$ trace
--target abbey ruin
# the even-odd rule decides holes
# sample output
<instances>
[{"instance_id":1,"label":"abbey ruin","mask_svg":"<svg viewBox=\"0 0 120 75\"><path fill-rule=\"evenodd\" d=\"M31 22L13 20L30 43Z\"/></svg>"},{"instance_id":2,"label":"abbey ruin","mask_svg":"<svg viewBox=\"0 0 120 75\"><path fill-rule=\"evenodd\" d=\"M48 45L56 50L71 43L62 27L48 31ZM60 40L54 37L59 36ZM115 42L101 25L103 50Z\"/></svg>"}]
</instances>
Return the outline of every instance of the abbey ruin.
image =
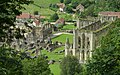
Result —
<instances>
[{"instance_id":1,"label":"abbey ruin","mask_svg":"<svg viewBox=\"0 0 120 75\"><path fill-rule=\"evenodd\" d=\"M92 55L92 51L93 53L94 49L100 46L100 42L99 44L100 39L99 38L104 35L105 35L105 32L106 34L108 28L112 22L116 20L118 18L115 16L99 16L99 17L92 20L77 20L77 28L75 29L73 29L73 44L71 44L69 43L69 39L66 40L65 47L65 56L67 55L71 55L76 56L79 60L80 63L85 63L87 59L89 59Z\"/></svg>"}]
</instances>

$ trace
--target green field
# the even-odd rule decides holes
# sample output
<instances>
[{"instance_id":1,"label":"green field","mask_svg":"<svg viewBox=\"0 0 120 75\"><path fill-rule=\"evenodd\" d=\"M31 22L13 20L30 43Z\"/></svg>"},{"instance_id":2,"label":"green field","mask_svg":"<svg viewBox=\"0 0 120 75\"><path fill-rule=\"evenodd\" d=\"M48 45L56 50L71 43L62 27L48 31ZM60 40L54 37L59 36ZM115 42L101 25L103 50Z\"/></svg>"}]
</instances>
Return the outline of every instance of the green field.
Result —
<instances>
[{"instance_id":1,"label":"green field","mask_svg":"<svg viewBox=\"0 0 120 75\"><path fill-rule=\"evenodd\" d=\"M64 49L64 46L63 46L59 48L58 48L51 52L47 52L46 50L42 50L42 54L44 54L48 56L48 60L53 60L57 61L53 64L52 64L49 66L51 71L54 75L60 75L60 69L59 64L60 66L59 60L60 60L64 57L64 53L59 53L61 54L56 53L58 54L54 53Z\"/></svg>"},{"instance_id":2,"label":"green field","mask_svg":"<svg viewBox=\"0 0 120 75\"><path fill-rule=\"evenodd\" d=\"M53 4L60 2L59 1L59 0L34 0L34 4L40 5L41 6L45 8L48 8L50 6L48 5L52 3Z\"/></svg>"},{"instance_id":3,"label":"green field","mask_svg":"<svg viewBox=\"0 0 120 75\"><path fill-rule=\"evenodd\" d=\"M59 17L60 18L64 18L66 22L67 21L71 21L73 18L73 16L71 14L65 13L58 13Z\"/></svg>"},{"instance_id":4,"label":"green field","mask_svg":"<svg viewBox=\"0 0 120 75\"><path fill-rule=\"evenodd\" d=\"M42 50L42 54L45 55L49 56L48 57L48 60L55 60L56 62L55 63L50 65L49 68L50 66L51 72L55 75L60 75L60 67L59 67L60 65L59 60L60 60L64 57L64 53L54 53L60 51L60 50L64 50L64 46L61 47L57 48L51 52L49 52L46 50ZM67 37L68 38L70 39L70 43L72 43L72 41L73 35L66 34L62 34L52 39L53 42L58 41L64 43L65 43Z\"/></svg>"},{"instance_id":5,"label":"green field","mask_svg":"<svg viewBox=\"0 0 120 75\"><path fill-rule=\"evenodd\" d=\"M49 16L55 13L55 12L49 9L49 6L52 2L52 4L59 3L59 0L34 0L34 4L26 5L23 6L27 9L22 11L25 12L34 13L34 11L39 11L39 13L40 15Z\"/></svg>"},{"instance_id":6,"label":"green field","mask_svg":"<svg viewBox=\"0 0 120 75\"><path fill-rule=\"evenodd\" d=\"M76 28L74 25L64 25L62 29L63 30L72 30Z\"/></svg>"},{"instance_id":7,"label":"green field","mask_svg":"<svg viewBox=\"0 0 120 75\"><path fill-rule=\"evenodd\" d=\"M50 67L51 71L54 75L60 75L60 71L61 71L60 67L60 63L54 63L56 64L52 64L48 67Z\"/></svg>"},{"instance_id":8,"label":"green field","mask_svg":"<svg viewBox=\"0 0 120 75\"><path fill-rule=\"evenodd\" d=\"M45 55L49 56L48 57L48 60L54 60L58 61L62 58L64 57L64 53L60 53L60 54L54 52L57 52L61 50L64 50L64 46L63 46L59 48L58 48L51 52L47 52L47 50L42 50L42 54Z\"/></svg>"},{"instance_id":9,"label":"green field","mask_svg":"<svg viewBox=\"0 0 120 75\"><path fill-rule=\"evenodd\" d=\"M65 34L61 34L61 35L54 38L52 40L54 43L55 41L62 42L64 45L66 41L66 38L69 38L69 42L72 43L73 41L73 35Z\"/></svg>"}]
</instances>

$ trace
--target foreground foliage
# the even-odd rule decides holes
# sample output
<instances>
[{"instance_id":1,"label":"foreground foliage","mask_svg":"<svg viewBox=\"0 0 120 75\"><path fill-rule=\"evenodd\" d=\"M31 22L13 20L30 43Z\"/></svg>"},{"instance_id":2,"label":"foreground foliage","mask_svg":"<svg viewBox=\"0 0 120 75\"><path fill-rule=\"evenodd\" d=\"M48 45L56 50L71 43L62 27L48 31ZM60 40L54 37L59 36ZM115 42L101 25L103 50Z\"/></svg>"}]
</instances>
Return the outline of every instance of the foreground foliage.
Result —
<instances>
[{"instance_id":1,"label":"foreground foliage","mask_svg":"<svg viewBox=\"0 0 120 75\"><path fill-rule=\"evenodd\" d=\"M80 74L82 70L82 68L80 64L79 65L79 61L76 57L72 56L68 56L64 58L63 59L60 65L61 71L61 75L80 75Z\"/></svg>"},{"instance_id":2,"label":"foreground foliage","mask_svg":"<svg viewBox=\"0 0 120 75\"><path fill-rule=\"evenodd\" d=\"M50 70L48 63L48 61L41 57L36 58L30 59L25 59L22 61L23 65L24 75L52 75L51 71Z\"/></svg>"},{"instance_id":3,"label":"foreground foliage","mask_svg":"<svg viewBox=\"0 0 120 75\"><path fill-rule=\"evenodd\" d=\"M111 27L113 27L106 36L102 38L101 43L101 45L98 49L97 48L93 54L93 58L92 59L87 65L87 70L89 75L93 74L96 75L120 75L120 19L115 22L111 24L114 25Z\"/></svg>"},{"instance_id":4,"label":"foreground foliage","mask_svg":"<svg viewBox=\"0 0 120 75\"><path fill-rule=\"evenodd\" d=\"M20 28L16 27L16 25L14 24L16 20L16 15L20 15L21 14L21 10L24 9L23 4L27 5L33 2L31 1L33 0L0 0L0 75L50 75L51 73L51 72L48 65L46 60L41 57L36 58L32 59L27 59L26 54L27 53L22 53L19 51L17 51L11 48L10 45L11 41L13 41L13 38L17 38L18 39L23 37L24 30L20 30ZM24 62L24 64L21 63ZM26 57L26 62L25 60ZM2 45L1 43L2 41Z\"/></svg>"},{"instance_id":5,"label":"foreground foliage","mask_svg":"<svg viewBox=\"0 0 120 75\"><path fill-rule=\"evenodd\" d=\"M1 48L0 46L0 75L19 75L23 74L22 65L21 61L19 56L17 55L16 54L15 50L11 48L2 46Z\"/></svg>"},{"instance_id":6,"label":"foreground foliage","mask_svg":"<svg viewBox=\"0 0 120 75\"><path fill-rule=\"evenodd\" d=\"M22 36L22 34L21 33L25 31L21 31L18 27L17 29L15 25L14 24L14 23L16 19L16 15L20 15L21 14L21 10L24 9L23 5L26 4L27 5L33 2L30 0L0 0L0 41L5 42L8 44L8 42L9 44L11 40L12 42L12 38L16 37L17 38L21 38Z\"/></svg>"}]
</instances>

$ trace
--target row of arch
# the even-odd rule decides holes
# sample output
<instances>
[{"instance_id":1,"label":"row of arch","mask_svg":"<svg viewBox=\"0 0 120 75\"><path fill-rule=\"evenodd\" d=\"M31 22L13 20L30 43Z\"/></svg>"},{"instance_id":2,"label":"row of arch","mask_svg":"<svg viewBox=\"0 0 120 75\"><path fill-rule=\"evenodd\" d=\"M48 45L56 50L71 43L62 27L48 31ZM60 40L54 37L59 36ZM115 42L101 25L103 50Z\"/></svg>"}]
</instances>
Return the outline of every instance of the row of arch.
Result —
<instances>
[{"instance_id":1,"label":"row of arch","mask_svg":"<svg viewBox=\"0 0 120 75\"><path fill-rule=\"evenodd\" d=\"M79 58L81 62L85 62L90 56L90 37L85 35L85 33L82 33L81 36L78 36L78 47L80 51L80 58Z\"/></svg>"},{"instance_id":2,"label":"row of arch","mask_svg":"<svg viewBox=\"0 0 120 75\"><path fill-rule=\"evenodd\" d=\"M78 48L85 49L85 48L88 49L90 48L90 38L85 36L85 34L80 35L82 36L78 36Z\"/></svg>"}]
</instances>

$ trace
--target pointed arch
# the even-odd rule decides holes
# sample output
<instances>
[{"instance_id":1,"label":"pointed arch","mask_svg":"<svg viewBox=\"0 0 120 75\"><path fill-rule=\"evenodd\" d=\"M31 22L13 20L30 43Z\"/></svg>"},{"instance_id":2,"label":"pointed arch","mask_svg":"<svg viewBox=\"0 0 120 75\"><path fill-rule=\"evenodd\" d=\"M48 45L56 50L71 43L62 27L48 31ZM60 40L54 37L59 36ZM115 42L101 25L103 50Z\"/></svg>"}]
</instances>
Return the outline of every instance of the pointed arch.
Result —
<instances>
[{"instance_id":1,"label":"pointed arch","mask_svg":"<svg viewBox=\"0 0 120 75\"><path fill-rule=\"evenodd\" d=\"M82 41L83 47L81 48L85 48L85 34L83 32L82 37Z\"/></svg>"},{"instance_id":2,"label":"pointed arch","mask_svg":"<svg viewBox=\"0 0 120 75\"><path fill-rule=\"evenodd\" d=\"M91 48L90 47L90 41L88 36L86 42L87 40L87 49Z\"/></svg>"},{"instance_id":3,"label":"pointed arch","mask_svg":"<svg viewBox=\"0 0 120 75\"><path fill-rule=\"evenodd\" d=\"M78 36L78 48L82 47L81 46L81 38L82 37Z\"/></svg>"}]
</instances>

